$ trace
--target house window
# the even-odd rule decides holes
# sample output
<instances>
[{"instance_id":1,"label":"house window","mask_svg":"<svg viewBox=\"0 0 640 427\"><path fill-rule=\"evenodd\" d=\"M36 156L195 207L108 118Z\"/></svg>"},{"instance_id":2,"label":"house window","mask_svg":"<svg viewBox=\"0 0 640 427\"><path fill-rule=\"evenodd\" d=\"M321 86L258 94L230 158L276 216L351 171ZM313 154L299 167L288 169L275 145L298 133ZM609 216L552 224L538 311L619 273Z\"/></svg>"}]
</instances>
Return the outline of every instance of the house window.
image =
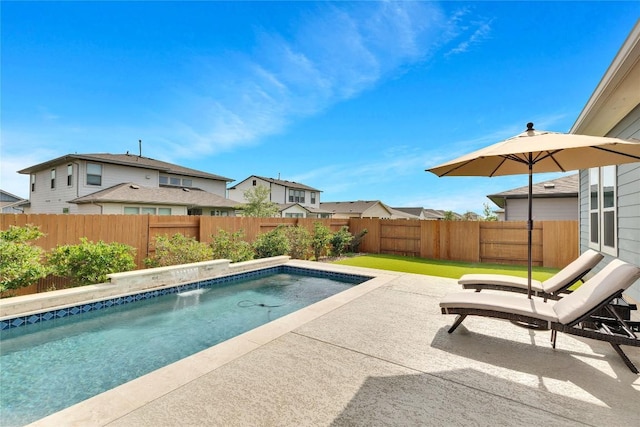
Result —
<instances>
[{"instance_id":1,"label":"house window","mask_svg":"<svg viewBox=\"0 0 640 427\"><path fill-rule=\"evenodd\" d=\"M65 214L69 214L69 208L67 207L63 208L62 209L62 213Z\"/></svg>"},{"instance_id":2,"label":"house window","mask_svg":"<svg viewBox=\"0 0 640 427\"><path fill-rule=\"evenodd\" d=\"M56 171L55 169L51 169L51 181L50 179L51 185L51 189L55 189L55 185Z\"/></svg>"},{"instance_id":3,"label":"house window","mask_svg":"<svg viewBox=\"0 0 640 427\"><path fill-rule=\"evenodd\" d=\"M35 174L31 174L31 192L35 192L36 176Z\"/></svg>"},{"instance_id":4,"label":"house window","mask_svg":"<svg viewBox=\"0 0 640 427\"><path fill-rule=\"evenodd\" d=\"M137 207L124 207L124 214L136 215L140 213L139 208Z\"/></svg>"},{"instance_id":5,"label":"house window","mask_svg":"<svg viewBox=\"0 0 640 427\"><path fill-rule=\"evenodd\" d=\"M102 165L93 163L87 163L87 170L86 183L89 185L94 185L101 186L102 170Z\"/></svg>"},{"instance_id":6,"label":"house window","mask_svg":"<svg viewBox=\"0 0 640 427\"><path fill-rule=\"evenodd\" d=\"M589 170L589 247L617 257L617 221L616 166L608 166L600 168L593 168Z\"/></svg>"},{"instance_id":7,"label":"house window","mask_svg":"<svg viewBox=\"0 0 640 427\"><path fill-rule=\"evenodd\" d=\"M289 202L296 203L304 203L305 201L305 191L301 190L296 190L290 189L289 192Z\"/></svg>"},{"instance_id":8,"label":"house window","mask_svg":"<svg viewBox=\"0 0 640 427\"><path fill-rule=\"evenodd\" d=\"M202 209L200 208L191 208L193 209L188 209L187 215L202 215Z\"/></svg>"},{"instance_id":9,"label":"house window","mask_svg":"<svg viewBox=\"0 0 640 427\"><path fill-rule=\"evenodd\" d=\"M257 180L254 179L252 182L252 185L255 186L257 185Z\"/></svg>"},{"instance_id":10,"label":"house window","mask_svg":"<svg viewBox=\"0 0 640 427\"><path fill-rule=\"evenodd\" d=\"M156 213L156 208L152 207L142 207L141 210L141 214L151 215L155 215Z\"/></svg>"},{"instance_id":11,"label":"house window","mask_svg":"<svg viewBox=\"0 0 640 427\"><path fill-rule=\"evenodd\" d=\"M159 184L162 185L180 186L185 187L192 187L192 179L188 179L186 178L182 179L177 177L173 177L165 176L161 175L159 178Z\"/></svg>"},{"instance_id":12,"label":"house window","mask_svg":"<svg viewBox=\"0 0 640 427\"><path fill-rule=\"evenodd\" d=\"M69 164L68 166L67 164L67 186L72 186L73 184L73 165Z\"/></svg>"},{"instance_id":13,"label":"house window","mask_svg":"<svg viewBox=\"0 0 640 427\"><path fill-rule=\"evenodd\" d=\"M285 213L285 217L288 218L304 218L304 214L302 213Z\"/></svg>"},{"instance_id":14,"label":"house window","mask_svg":"<svg viewBox=\"0 0 640 427\"><path fill-rule=\"evenodd\" d=\"M217 210L211 210L210 213L211 216L228 216L228 211L223 210L219 210L215 209Z\"/></svg>"},{"instance_id":15,"label":"house window","mask_svg":"<svg viewBox=\"0 0 640 427\"><path fill-rule=\"evenodd\" d=\"M310 195L310 203L312 204L316 204L316 194L315 192L311 192Z\"/></svg>"},{"instance_id":16,"label":"house window","mask_svg":"<svg viewBox=\"0 0 640 427\"><path fill-rule=\"evenodd\" d=\"M158 208L158 215L171 215L171 208Z\"/></svg>"}]
</instances>

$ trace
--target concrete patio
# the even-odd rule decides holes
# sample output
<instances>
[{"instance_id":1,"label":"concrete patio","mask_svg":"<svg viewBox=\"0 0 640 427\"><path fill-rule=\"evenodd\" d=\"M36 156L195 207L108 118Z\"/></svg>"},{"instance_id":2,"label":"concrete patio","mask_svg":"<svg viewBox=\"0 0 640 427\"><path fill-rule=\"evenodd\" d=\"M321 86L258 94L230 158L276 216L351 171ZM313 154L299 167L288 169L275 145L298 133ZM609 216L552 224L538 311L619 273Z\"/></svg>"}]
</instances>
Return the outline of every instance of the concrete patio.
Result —
<instances>
[{"instance_id":1,"label":"concrete patio","mask_svg":"<svg viewBox=\"0 0 640 427\"><path fill-rule=\"evenodd\" d=\"M557 349L551 349L549 332L536 332L498 320L469 317L452 335L446 332L455 317L440 314L438 303L444 294L461 290L454 280L435 277L313 263L313 267L375 275L371 281L140 378L32 424L39 426L396 426L486 425L623 426L640 425L640 376L632 373L607 343L559 334ZM640 349L623 347L632 361L640 367ZM310 265L302 261L289 261L293 264Z\"/></svg>"}]
</instances>

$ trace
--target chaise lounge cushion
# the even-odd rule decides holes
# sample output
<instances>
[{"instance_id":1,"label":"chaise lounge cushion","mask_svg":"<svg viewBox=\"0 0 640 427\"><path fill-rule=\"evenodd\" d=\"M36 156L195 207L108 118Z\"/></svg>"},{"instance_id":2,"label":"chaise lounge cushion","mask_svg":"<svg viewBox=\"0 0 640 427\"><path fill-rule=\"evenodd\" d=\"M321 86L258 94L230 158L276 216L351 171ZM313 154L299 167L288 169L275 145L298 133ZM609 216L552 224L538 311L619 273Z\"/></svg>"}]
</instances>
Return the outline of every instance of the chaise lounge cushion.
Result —
<instances>
[{"instance_id":1,"label":"chaise lounge cushion","mask_svg":"<svg viewBox=\"0 0 640 427\"><path fill-rule=\"evenodd\" d=\"M634 265L626 263L617 259L611 262L599 272L571 294L571 298L566 297L560 300L553 306L560 323L567 324L575 320L580 318L590 312L608 298L619 291L627 288L637 280L640 279L640 268Z\"/></svg>"},{"instance_id":2,"label":"chaise lounge cushion","mask_svg":"<svg viewBox=\"0 0 640 427\"><path fill-rule=\"evenodd\" d=\"M543 282L535 280L531 280L531 288L534 293L543 293L552 294L560 291L573 284L576 279L593 268L603 259L603 255L593 249L589 249L553 276ZM527 278L508 275L492 274L465 274L457 282L465 287L468 287L464 285L492 285L509 288L515 288L528 289Z\"/></svg>"},{"instance_id":3,"label":"chaise lounge cushion","mask_svg":"<svg viewBox=\"0 0 640 427\"><path fill-rule=\"evenodd\" d=\"M551 322L558 322L558 317L553 308L555 301L545 302L539 298L528 298L520 294L504 293L500 292L484 292L480 293L467 291L446 295L440 302L440 307L446 310L449 308L456 308L475 309L500 312L534 317Z\"/></svg>"}]
</instances>

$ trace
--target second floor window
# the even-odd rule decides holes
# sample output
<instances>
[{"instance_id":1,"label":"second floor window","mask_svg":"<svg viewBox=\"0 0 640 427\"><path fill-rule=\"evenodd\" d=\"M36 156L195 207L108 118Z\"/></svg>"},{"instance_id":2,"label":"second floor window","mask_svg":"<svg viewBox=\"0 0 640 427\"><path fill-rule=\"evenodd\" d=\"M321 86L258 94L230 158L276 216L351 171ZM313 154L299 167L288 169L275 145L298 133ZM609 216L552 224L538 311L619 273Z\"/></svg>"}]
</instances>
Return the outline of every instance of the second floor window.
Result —
<instances>
[{"instance_id":1,"label":"second floor window","mask_svg":"<svg viewBox=\"0 0 640 427\"><path fill-rule=\"evenodd\" d=\"M31 174L31 192L35 192L36 179L36 175L35 174Z\"/></svg>"},{"instance_id":2,"label":"second floor window","mask_svg":"<svg viewBox=\"0 0 640 427\"><path fill-rule=\"evenodd\" d=\"M56 170L55 169L51 169L51 188L54 189L55 187Z\"/></svg>"},{"instance_id":3,"label":"second floor window","mask_svg":"<svg viewBox=\"0 0 640 427\"><path fill-rule=\"evenodd\" d=\"M289 192L289 202L294 203L305 203L305 191L301 190L296 190L290 189Z\"/></svg>"},{"instance_id":4,"label":"second floor window","mask_svg":"<svg viewBox=\"0 0 640 427\"><path fill-rule=\"evenodd\" d=\"M312 204L316 204L316 194L315 192L311 192L310 195L310 203Z\"/></svg>"},{"instance_id":5,"label":"second floor window","mask_svg":"<svg viewBox=\"0 0 640 427\"><path fill-rule=\"evenodd\" d=\"M94 185L101 186L102 170L102 165L98 164L91 163L87 163L87 172L86 183L89 185Z\"/></svg>"},{"instance_id":6,"label":"second floor window","mask_svg":"<svg viewBox=\"0 0 640 427\"><path fill-rule=\"evenodd\" d=\"M192 179L184 178L172 177L161 175L159 178L159 185L166 185L186 187L192 187L193 184Z\"/></svg>"},{"instance_id":7,"label":"second floor window","mask_svg":"<svg viewBox=\"0 0 640 427\"><path fill-rule=\"evenodd\" d=\"M73 184L73 165L68 165L67 168L67 186L72 186Z\"/></svg>"}]
</instances>

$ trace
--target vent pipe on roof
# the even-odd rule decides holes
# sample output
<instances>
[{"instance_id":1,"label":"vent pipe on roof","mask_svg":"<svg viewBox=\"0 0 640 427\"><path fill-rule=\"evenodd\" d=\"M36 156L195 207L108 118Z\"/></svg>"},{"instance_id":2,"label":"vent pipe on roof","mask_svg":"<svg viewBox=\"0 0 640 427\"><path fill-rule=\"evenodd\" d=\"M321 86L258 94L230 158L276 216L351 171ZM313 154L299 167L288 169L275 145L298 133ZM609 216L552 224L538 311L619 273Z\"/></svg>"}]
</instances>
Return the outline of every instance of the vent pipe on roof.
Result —
<instances>
[{"instance_id":1,"label":"vent pipe on roof","mask_svg":"<svg viewBox=\"0 0 640 427\"><path fill-rule=\"evenodd\" d=\"M142 157L142 142L140 138L139 141L139 157Z\"/></svg>"}]
</instances>

